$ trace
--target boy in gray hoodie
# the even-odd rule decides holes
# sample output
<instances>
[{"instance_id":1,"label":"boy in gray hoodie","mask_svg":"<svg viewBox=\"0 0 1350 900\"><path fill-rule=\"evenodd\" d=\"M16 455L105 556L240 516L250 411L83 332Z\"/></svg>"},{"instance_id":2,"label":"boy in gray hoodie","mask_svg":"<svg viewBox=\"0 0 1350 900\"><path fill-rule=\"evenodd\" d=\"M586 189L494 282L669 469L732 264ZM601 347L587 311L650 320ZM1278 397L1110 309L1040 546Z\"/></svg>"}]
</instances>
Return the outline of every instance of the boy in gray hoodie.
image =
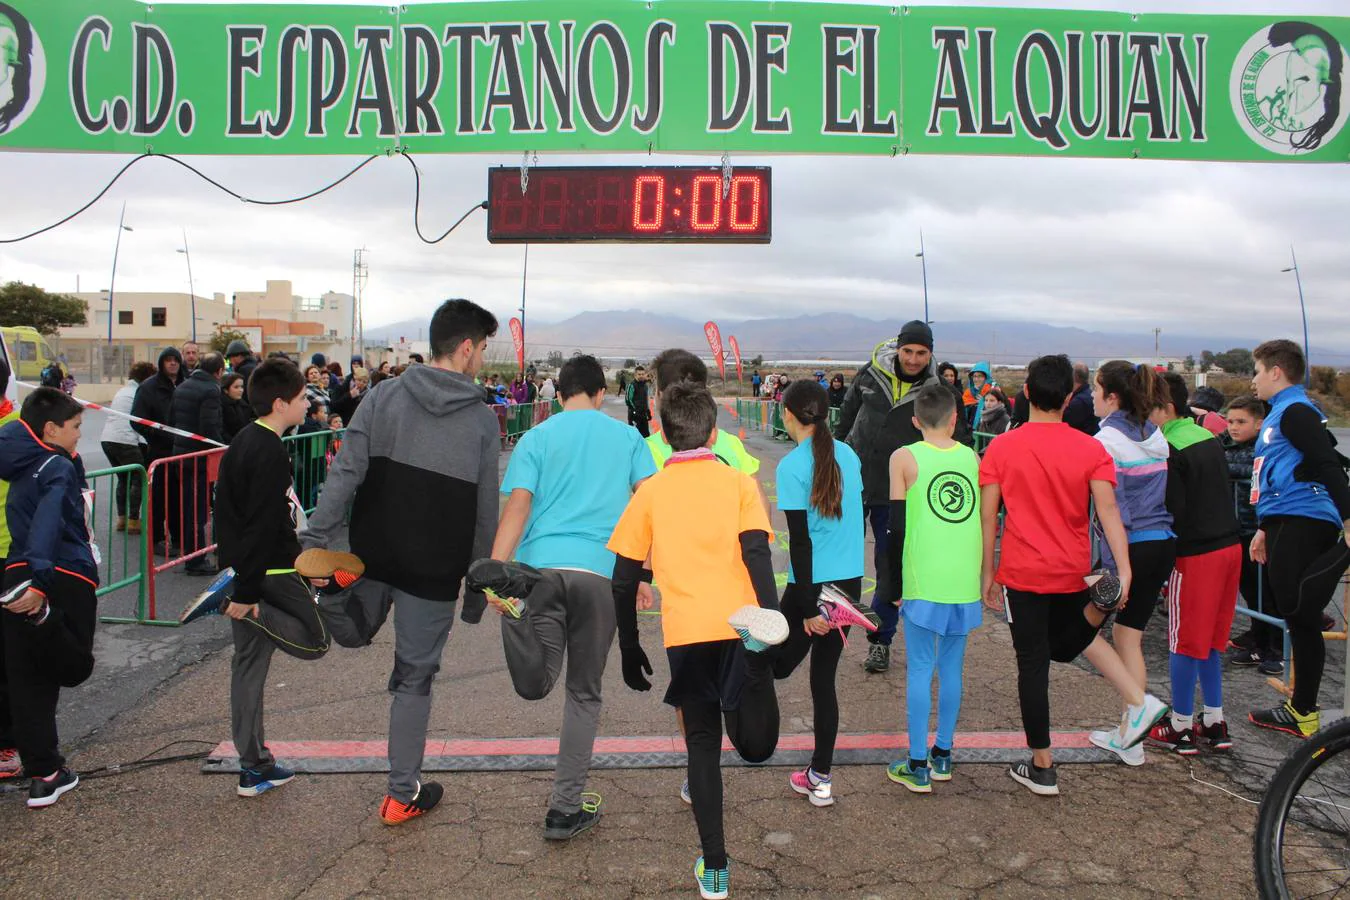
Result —
<instances>
[{"instance_id":1,"label":"boy in gray hoodie","mask_svg":"<svg viewBox=\"0 0 1350 900\"><path fill-rule=\"evenodd\" d=\"M498 519L499 423L473 379L482 368L487 339L496 333L497 321L491 313L466 299L444 301L430 321L431 364L410 368L402 377L381 382L368 393L353 417L300 544L307 549L296 568L310 578L352 567L340 564L351 555L330 552L348 526L350 551L364 563L364 578L322 603L335 640L350 647L368 644L391 606L396 606L394 668L390 678L389 787L379 812L384 824L399 825L432 809L444 794L439 783L419 781L431 703L431 687L454 616L455 604L470 561L489 555ZM460 618L470 624L479 622L487 601L482 593L466 593ZM388 530L390 520L402 523L397 531Z\"/></svg>"}]
</instances>

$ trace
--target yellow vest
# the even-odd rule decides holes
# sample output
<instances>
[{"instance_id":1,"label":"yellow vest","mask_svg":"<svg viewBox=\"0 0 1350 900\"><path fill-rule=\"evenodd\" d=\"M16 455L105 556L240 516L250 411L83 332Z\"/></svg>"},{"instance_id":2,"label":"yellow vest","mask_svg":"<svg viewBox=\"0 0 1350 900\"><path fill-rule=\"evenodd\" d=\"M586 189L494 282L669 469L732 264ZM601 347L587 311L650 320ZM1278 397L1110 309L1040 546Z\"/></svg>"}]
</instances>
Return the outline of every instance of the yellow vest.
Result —
<instances>
[{"instance_id":1,"label":"yellow vest","mask_svg":"<svg viewBox=\"0 0 1350 900\"><path fill-rule=\"evenodd\" d=\"M12 541L5 508L10 486L8 481L0 480L0 558L8 558ZM16 405L9 414L0 419L0 428L18 419L20 410Z\"/></svg>"}]
</instances>

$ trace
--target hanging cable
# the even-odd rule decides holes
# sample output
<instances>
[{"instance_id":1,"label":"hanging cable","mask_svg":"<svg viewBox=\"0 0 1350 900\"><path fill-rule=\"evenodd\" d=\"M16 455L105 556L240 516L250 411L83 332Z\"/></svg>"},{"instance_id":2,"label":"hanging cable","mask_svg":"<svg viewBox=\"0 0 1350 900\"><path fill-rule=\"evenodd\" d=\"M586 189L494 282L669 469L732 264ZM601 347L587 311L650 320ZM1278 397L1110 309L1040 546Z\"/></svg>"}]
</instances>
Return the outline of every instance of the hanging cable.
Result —
<instances>
[{"instance_id":1,"label":"hanging cable","mask_svg":"<svg viewBox=\"0 0 1350 900\"><path fill-rule=\"evenodd\" d=\"M485 209L489 206L486 200L476 204L467 211L441 235L434 239L429 239L423 235L420 226L420 204L421 172L411 155L405 151L398 151L412 166L415 178L414 213L414 229L420 240L429 245L433 245L443 240L470 216L477 209Z\"/></svg>"},{"instance_id":2,"label":"hanging cable","mask_svg":"<svg viewBox=\"0 0 1350 900\"><path fill-rule=\"evenodd\" d=\"M186 161L168 154L147 152L130 159L93 198L75 211L53 223L18 237L0 239L0 245L18 243L46 233L71 221L95 205L136 164L150 157L165 159L187 170L212 186L243 203L262 206L279 206L298 203L315 198L341 185L384 153L369 156L335 180L317 189L298 196L279 199L262 199L246 196L217 181ZM438 244L468 218L475 209L487 208L487 201L477 203L436 239L428 239L423 235L420 226L420 206L421 172L410 154L400 150L395 152L407 159L413 169L415 178L414 227L419 239L428 244Z\"/></svg>"}]
</instances>

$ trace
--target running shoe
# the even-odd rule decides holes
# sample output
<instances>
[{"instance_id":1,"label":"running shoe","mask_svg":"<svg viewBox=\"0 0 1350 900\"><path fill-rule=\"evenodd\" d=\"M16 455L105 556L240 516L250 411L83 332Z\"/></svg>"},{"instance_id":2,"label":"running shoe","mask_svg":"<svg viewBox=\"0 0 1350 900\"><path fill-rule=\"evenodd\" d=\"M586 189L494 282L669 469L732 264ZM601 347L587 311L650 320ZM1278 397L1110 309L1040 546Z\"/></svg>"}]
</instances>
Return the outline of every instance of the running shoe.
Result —
<instances>
[{"instance_id":1,"label":"running shoe","mask_svg":"<svg viewBox=\"0 0 1350 900\"><path fill-rule=\"evenodd\" d=\"M887 778L895 783L901 784L910 791L916 793L931 793L931 774L928 766L912 766L908 758L891 763L887 769Z\"/></svg>"},{"instance_id":2,"label":"running shoe","mask_svg":"<svg viewBox=\"0 0 1350 900\"><path fill-rule=\"evenodd\" d=\"M872 644L863 665L864 670L869 673L877 673L886 672L890 666L890 647L882 644Z\"/></svg>"},{"instance_id":3,"label":"running shoe","mask_svg":"<svg viewBox=\"0 0 1350 900\"><path fill-rule=\"evenodd\" d=\"M548 811L545 821L544 838L548 840L559 841L569 840L594 826L600 820L600 794L584 793L582 797L582 806L578 811L568 814L552 809Z\"/></svg>"},{"instance_id":4,"label":"running shoe","mask_svg":"<svg viewBox=\"0 0 1350 900\"><path fill-rule=\"evenodd\" d=\"M517 620L521 619L526 608L526 604L525 600L518 598L498 596L498 595L489 591L487 595L496 600L501 606L504 615Z\"/></svg>"},{"instance_id":5,"label":"running shoe","mask_svg":"<svg viewBox=\"0 0 1350 900\"><path fill-rule=\"evenodd\" d=\"M247 769L241 771L236 792L238 796L247 798L258 796L266 792L284 785L293 780L295 773L274 762L269 766L261 770Z\"/></svg>"},{"instance_id":6,"label":"running shoe","mask_svg":"<svg viewBox=\"0 0 1350 900\"><path fill-rule=\"evenodd\" d=\"M1239 649L1252 650L1256 648L1256 638L1250 629L1229 640L1229 649Z\"/></svg>"},{"instance_id":7,"label":"running shoe","mask_svg":"<svg viewBox=\"0 0 1350 900\"><path fill-rule=\"evenodd\" d=\"M27 804L29 809L36 809L48 807L56 803L62 795L75 788L79 783L79 777L69 769L62 767L47 777L31 779Z\"/></svg>"},{"instance_id":8,"label":"running shoe","mask_svg":"<svg viewBox=\"0 0 1350 900\"><path fill-rule=\"evenodd\" d=\"M25 579L0 595L0 607L4 607L23 596L32 585L31 579Z\"/></svg>"},{"instance_id":9,"label":"running shoe","mask_svg":"<svg viewBox=\"0 0 1350 900\"><path fill-rule=\"evenodd\" d=\"M444 792L442 786L436 782L419 783L417 791L411 801L405 803L387 794L382 802L379 814L381 820L384 824L392 826L399 825L424 815L432 809L441 801Z\"/></svg>"},{"instance_id":10,"label":"running shoe","mask_svg":"<svg viewBox=\"0 0 1350 900\"><path fill-rule=\"evenodd\" d=\"M1316 709L1306 714L1299 714L1288 700L1280 706L1270 709L1252 711L1249 715L1249 721L1256 726L1290 734L1300 738L1307 738L1320 729L1320 713Z\"/></svg>"},{"instance_id":11,"label":"running shoe","mask_svg":"<svg viewBox=\"0 0 1350 900\"><path fill-rule=\"evenodd\" d=\"M1270 658L1272 659L1262 659L1257 666L1258 673L1269 676L1282 676L1284 673L1284 664L1282 659Z\"/></svg>"},{"instance_id":12,"label":"running shoe","mask_svg":"<svg viewBox=\"0 0 1350 900\"><path fill-rule=\"evenodd\" d=\"M689 782L688 778L685 778L680 789L680 798L685 804L692 805L692 798L689 787Z\"/></svg>"},{"instance_id":13,"label":"running shoe","mask_svg":"<svg viewBox=\"0 0 1350 900\"><path fill-rule=\"evenodd\" d=\"M932 780L936 782L946 782L952 780L953 760L950 752L944 755L938 755L934 752L930 751L928 762Z\"/></svg>"},{"instance_id":14,"label":"running shoe","mask_svg":"<svg viewBox=\"0 0 1350 900\"><path fill-rule=\"evenodd\" d=\"M1117 608L1121 599L1121 584L1117 576L1105 569L1098 569L1086 576L1084 581L1088 588L1090 601L1099 611L1109 614Z\"/></svg>"},{"instance_id":15,"label":"running shoe","mask_svg":"<svg viewBox=\"0 0 1350 900\"><path fill-rule=\"evenodd\" d=\"M745 605L729 616L728 623L737 633L745 644L747 650L754 652L762 652L770 647L781 644L787 639L789 630L786 618L777 610L767 609L754 605Z\"/></svg>"},{"instance_id":16,"label":"running shoe","mask_svg":"<svg viewBox=\"0 0 1350 900\"><path fill-rule=\"evenodd\" d=\"M1211 725L1205 725L1202 720L1196 724L1194 730L1196 739L1208 742L1211 751L1224 752L1232 750L1233 744L1226 721L1221 720Z\"/></svg>"},{"instance_id":17,"label":"running shoe","mask_svg":"<svg viewBox=\"0 0 1350 900\"><path fill-rule=\"evenodd\" d=\"M703 857L699 857L694 868L694 872L702 900L725 900L729 895L729 868L713 869L706 868Z\"/></svg>"},{"instance_id":18,"label":"running shoe","mask_svg":"<svg viewBox=\"0 0 1350 900\"><path fill-rule=\"evenodd\" d=\"M1056 796L1060 794L1057 782L1057 770L1054 765L1045 769L1037 768L1032 762L1028 761L1014 764L1009 770L1009 776L1033 793L1042 796Z\"/></svg>"},{"instance_id":19,"label":"running shoe","mask_svg":"<svg viewBox=\"0 0 1350 900\"><path fill-rule=\"evenodd\" d=\"M831 776L820 776L808 767L808 769L790 774L789 782L792 790L807 797L812 806L825 807L833 804Z\"/></svg>"},{"instance_id":20,"label":"running shoe","mask_svg":"<svg viewBox=\"0 0 1350 900\"><path fill-rule=\"evenodd\" d=\"M1151 729L1147 739L1149 743L1162 748L1172 750L1183 756L1192 756L1198 754L1199 750L1194 737L1193 729L1187 729L1177 730L1169 717L1160 722Z\"/></svg>"},{"instance_id":21,"label":"running shoe","mask_svg":"<svg viewBox=\"0 0 1350 900\"><path fill-rule=\"evenodd\" d=\"M314 580L328 580L328 584L318 590L323 593L331 594L343 591L365 574L365 564L361 559L352 553L316 548L312 548L302 552L295 561L296 572L304 578Z\"/></svg>"},{"instance_id":22,"label":"running shoe","mask_svg":"<svg viewBox=\"0 0 1350 900\"><path fill-rule=\"evenodd\" d=\"M848 596L832 584L826 584L822 587L817 604L817 608L830 625L838 630L846 646L848 641L844 633L844 628L851 625L857 625L868 631L876 631L878 626L866 617L861 615Z\"/></svg>"},{"instance_id":23,"label":"running shoe","mask_svg":"<svg viewBox=\"0 0 1350 900\"><path fill-rule=\"evenodd\" d=\"M1259 665L1262 661L1261 654L1256 650L1238 646L1232 649L1228 656L1228 662L1232 665L1240 667L1251 667Z\"/></svg>"},{"instance_id":24,"label":"running shoe","mask_svg":"<svg viewBox=\"0 0 1350 900\"><path fill-rule=\"evenodd\" d=\"M527 597L542 577L542 573L533 567L519 562L503 562L489 558L477 559L470 565L466 578L466 585L470 591L489 592L500 598L522 599Z\"/></svg>"},{"instance_id":25,"label":"running shoe","mask_svg":"<svg viewBox=\"0 0 1350 900\"><path fill-rule=\"evenodd\" d=\"M0 748L0 780L17 777L22 773L22 764L16 749L10 747Z\"/></svg>"},{"instance_id":26,"label":"running shoe","mask_svg":"<svg viewBox=\"0 0 1350 900\"><path fill-rule=\"evenodd\" d=\"M235 574L233 569L227 567L184 609L179 618L180 624L187 624L205 616L221 614L232 593Z\"/></svg>"},{"instance_id":27,"label":"running shoe","mask_svg":"<svg viewBox=\"0 0 1350 900\"><path fill-rule=\"evenodd\" d=\"M1117 755L1124 764L1134 767L1143 765L1146 760L1143 745L1137 745L1127 749L1120 744L1118 727L1112 729L1094 731L1089 734L1089 739L1094 745Z\"/></svg>"},{"instance_id":28,"label":"running shoe","mask_svg":"<svg viewBox=\"0 0 1350 900\"><path fill-rule=\"evenodd\" d=\"M1128 707L1122 718L1120 729L1120 744L1127 748L1131 748L1143 741L1148 735L1154 725L1170 712L1170 707L1153 695L1146 693L1144 703L1137 707Z\"/></svg>"}]
</instances>

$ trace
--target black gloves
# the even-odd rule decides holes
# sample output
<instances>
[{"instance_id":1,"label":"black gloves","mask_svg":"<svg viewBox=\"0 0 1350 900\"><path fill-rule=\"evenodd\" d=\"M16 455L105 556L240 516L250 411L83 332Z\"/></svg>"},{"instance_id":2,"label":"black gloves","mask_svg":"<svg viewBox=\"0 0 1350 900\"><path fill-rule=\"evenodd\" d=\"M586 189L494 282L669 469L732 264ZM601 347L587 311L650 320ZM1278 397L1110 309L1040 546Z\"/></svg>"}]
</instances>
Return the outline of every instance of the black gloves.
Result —
<instances>
[{"instance_id":1,"label":"black gloves","mask_svg":"<svg viewBox=\"0 0 1350 900\"><path fill-rule=\"evenodd\" d=\"M645 653L639 644L620 646L623 678L629 688L636 691L648 691L651 687L651 683L646 676L651 676L653 671Z\"/></svg>"}]
</instances>

